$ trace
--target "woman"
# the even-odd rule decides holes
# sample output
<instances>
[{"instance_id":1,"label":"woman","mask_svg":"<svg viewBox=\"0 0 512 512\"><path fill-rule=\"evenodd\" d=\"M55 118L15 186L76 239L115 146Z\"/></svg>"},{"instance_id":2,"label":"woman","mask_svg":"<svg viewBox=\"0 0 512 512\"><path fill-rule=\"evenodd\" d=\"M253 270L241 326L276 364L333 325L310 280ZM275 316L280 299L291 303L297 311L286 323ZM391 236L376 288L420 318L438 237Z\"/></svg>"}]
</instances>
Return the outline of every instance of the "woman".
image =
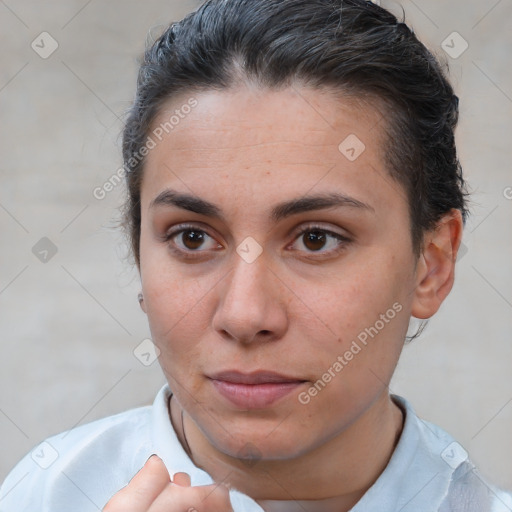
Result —
<instances>
[{"instance_id":1,"label":"woman","mask_svg":"<svg viewBox=\"0 0 512 512\"><path fill-rule=\"evenodd\" d=\"M442 429L417 417L408 401L389 392L388 386L402 349L411 317L426 319L435 314L453 286L455 263L466 215L465 187L453 140L459 102L438 63L405 25L379 6L360 0L211 0L170 28L147 50L139 75L137 96L124 130L123 153L128 189L126 223L142 284L140 299L167 382L151 407L136 409L88 424L51 438L41 448L44 457L53 450L60 455L50 467L35 469L30 454L16 466L0 489L0 510L141 512L204 511L431 511L512 510L512 496L483 481L464 449Z\"/></svg>"}]
</instances>

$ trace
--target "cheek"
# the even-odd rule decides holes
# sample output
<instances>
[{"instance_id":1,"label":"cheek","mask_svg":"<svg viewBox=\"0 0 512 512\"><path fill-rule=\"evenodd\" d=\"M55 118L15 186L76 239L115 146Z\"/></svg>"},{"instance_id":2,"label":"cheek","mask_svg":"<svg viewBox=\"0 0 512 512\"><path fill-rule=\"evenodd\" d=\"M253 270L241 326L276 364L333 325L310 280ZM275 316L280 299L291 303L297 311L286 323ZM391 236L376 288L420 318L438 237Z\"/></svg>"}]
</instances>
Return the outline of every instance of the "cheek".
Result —
<instances>
[{"instance_id":1,"label":"cheek","mask_svg":"<svg viewBox=\"0 0 512 512\"><path fill-rule=\"evenodd\" d=\"M184 278L183 273L173 264L165 247L159 247L141 243L141 265L140 270L145 307L153 341L159 348L163 356L160 360L165 361L171 353L176 354L181 351L190 349L195 338L194 332L204 329L201 312L202 306L201 297L205 295L204 280Z\"/></svg>"},{"instance_id":2,"label":"cheek","mask_svg":"<svg viewBox=\"0 0 512 512\"><path fill-rule=\"evenodd\" d=\"M408 324L407 311L400 299L399 287L376 270L366 269L365 278L359 278L353 274L340 275L338 280L331 282L328 288L318 290L310 299L311 303L318 304L316 310L321 320L316 322L317 327L327 324L334 332L324 336L310 325L302 324L303 338L305 345L302 357L308 357L313 378L312 383L299 398L300 404L308 404L306 410L312 417L322 418L325 425L338 422L340 417L349 423L365 410L381 393L389 383L399 358ZM310 341L315 339L313 351ZM327 419L325 410L331 410ZM335 402L336 408L329 407ZM337 287L334 294L332 286Z\"/></svg>"},{"instance_id":3,"label":"cheek","mask_svg":"<svg viewBox=\"0 0 512 512\"><path fill-rule=\"evenodd\" d=\"M347 338L353 337L361 330L373 324L379 319L379 315L384 313L393 306L394 302L402 302L404 295L403 290L405 281L402 271L394 265L392 259L386 262L381 253L379 258L371 260L366 263L360 262L343 267L322 285L316 284L313 291L309 290L308 297L308 303L313 304L318 315L341 339L342 343L348 342Z\"/></svg>"},{"instance_id":4,"label":"cheek","mask_svg":"<svg viewBox=\"0 0 512 512\"><path fill-rule=\"evenodd\" d=\"M207 295L203 285L191 280L185 280L175 275L171 275L167 272L158 272L144 282L143 289L148 320L155 343L160 345L171 344L173 340L179 340L186 344L191 344L197 338L196 333L204 332L206 319L205 303Z\"/></svg>"},{"instance_id":5,"label":"cheek","mask_svg":"<svg viewBox=\"0 0 512 512\"><path fill-rule=\"evenodd\" d=\"M387 382L391 376L401 351L409 320L408 313L408 277L404 274L407 268L404 264L396 265L394 258L390 257L385 261L381 252L380 257L366 264L349 265L330 279L324 286L316 286L313 293L308 294L308 304L312 304L317 318L315 324L303 323L301 330L307 333L303 340L315 340L315 348L312 360L315 375L325 381L330 379L326 372L338 377L331 379L337 383L330 387L333 393L343 388L343 393L356 396L371 388L380 388L382 381Z\"/></svg>"}]
</instances>

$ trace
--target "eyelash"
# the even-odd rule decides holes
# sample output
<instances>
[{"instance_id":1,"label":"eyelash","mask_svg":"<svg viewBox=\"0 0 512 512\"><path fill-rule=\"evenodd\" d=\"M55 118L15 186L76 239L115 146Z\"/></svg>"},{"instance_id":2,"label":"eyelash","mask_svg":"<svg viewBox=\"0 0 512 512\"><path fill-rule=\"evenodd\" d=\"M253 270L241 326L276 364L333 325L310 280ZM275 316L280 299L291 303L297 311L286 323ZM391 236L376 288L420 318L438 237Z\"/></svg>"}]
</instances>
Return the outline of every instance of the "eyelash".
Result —
<instances>
[{"instance_id":1,"label":"eyelash","mask_svg":"<svg viewBox=\"0 0 512 512\"><path fill-rule=\"evenodd\" d=\"M189 250L185 250L178 248L173 244L169 243L173 238L187 231L193 231L208 235L209 237L213 239L206 231L193 224L181 224L171 231L165 234L162 241L167 242L172 252L184 259L194 259L200 257L197 253L206 252L198 250L196 251ZM338 253L345 249L346 245L352 241L348 237L327 229L315 224L311 224L303 228L299 232L294 234L294 242L306 233L315 232L319 232L339 240L338 248L328 251L309 251L310 254L315 255L317 254L330 256Z\"/></svg>"}]
</instances>

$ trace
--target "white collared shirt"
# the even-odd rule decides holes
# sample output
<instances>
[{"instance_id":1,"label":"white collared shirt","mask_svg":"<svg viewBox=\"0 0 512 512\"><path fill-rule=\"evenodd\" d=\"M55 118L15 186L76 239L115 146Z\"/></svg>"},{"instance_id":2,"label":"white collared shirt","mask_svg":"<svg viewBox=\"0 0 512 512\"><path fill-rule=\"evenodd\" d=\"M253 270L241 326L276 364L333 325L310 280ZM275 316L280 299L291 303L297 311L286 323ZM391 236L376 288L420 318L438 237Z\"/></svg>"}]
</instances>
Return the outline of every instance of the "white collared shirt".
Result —
<instances>
[{"instance_id":1,"label":"white collared shirt","mask_svg":"<svg viewBox=\"0 0 512 512\"><path fill-rule=\"evenodd\" d=\"M114 494L127 484L141 468L151 454L155 453L162 458L171 476L178 472L187 472L191 477L191 486L214 484L208 472L196 467L182 447L170 420L168 406L171 390L166 384L159 392L152 406L137 408L83 425L49 438L26 455L12 470L0 488L0 512L99 512ZM351 510L352 512L512 512L512 494L498 489L484 481L468 458L464 448L439 427L420 419L415 413L408 401L396 395L391 396L405 413L404 427L400 439L386 468L374 484ZM263 512L262 508L250 497L234 489L229 490L234 512Z\"/></svg>"}]
</instances>

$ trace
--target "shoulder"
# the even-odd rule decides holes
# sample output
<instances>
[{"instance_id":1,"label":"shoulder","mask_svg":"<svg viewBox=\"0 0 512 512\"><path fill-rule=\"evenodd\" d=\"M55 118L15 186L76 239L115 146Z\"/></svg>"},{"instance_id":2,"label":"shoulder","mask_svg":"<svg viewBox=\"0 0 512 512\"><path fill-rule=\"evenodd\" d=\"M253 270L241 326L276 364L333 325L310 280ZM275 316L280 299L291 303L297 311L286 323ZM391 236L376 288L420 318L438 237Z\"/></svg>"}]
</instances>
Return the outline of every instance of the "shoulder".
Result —
<instances>
[{"instance_id":1,"label":"shoulder","mask_svg":"<svg viewBox=\"0 0 512 512\"><path fill-rule=\"evenodd\" d=\"M512 509L512 493L500 489L490 483L480 474L475 466L468 459L458 466L452 476L448 490L439 510L439 512L510 512Z\"/></svg>"},{"instance_id":2,"label":"shoulder","mask_svg":"<svg viewBox=\"0 0 512 512\"><path fill-rule=\"evenodd\" d=\"M414 468L415 462L420 464L422 468L415 468L414 474L423 474L430 490L425 492L430 495L430 499L440 504L434 509L440 512L499 512L512 510L512 493L502 490L493 485L484 478L471 460L468 451L448 433L440 427L419 417L409 402L401 396L393 395L394 401L401 406L406 415L407 434L408 438L406 442L410 452L411 462L410 469ZM431 477L432 481L427 479Z\"/></svg>"},{"instance_id":3,"label":"shoulder","mask_svg":"<svg viewBox=\"0 0 512 512\"><path fill-rule=\"evenodd\" d=\"M48 438L29 452L10 472L0 489L0 512L19 512L31 510L58 512L66 510L72 496L76 511L99 510L114 492L128 483L129 479L138 471L151 452L151 405L130 410L77 427Z\"/></svg>"}]
</instances>

